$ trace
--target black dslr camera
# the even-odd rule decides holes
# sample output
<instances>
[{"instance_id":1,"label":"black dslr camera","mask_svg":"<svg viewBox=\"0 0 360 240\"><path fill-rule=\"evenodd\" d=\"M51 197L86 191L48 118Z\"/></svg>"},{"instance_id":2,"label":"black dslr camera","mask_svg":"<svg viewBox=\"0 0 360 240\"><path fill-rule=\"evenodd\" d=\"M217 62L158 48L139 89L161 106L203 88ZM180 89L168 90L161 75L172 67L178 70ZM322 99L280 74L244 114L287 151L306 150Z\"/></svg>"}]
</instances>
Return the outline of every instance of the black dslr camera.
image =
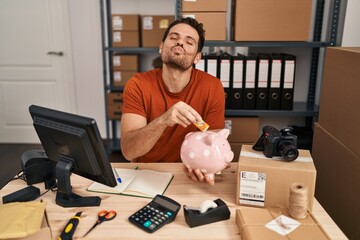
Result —
<instances>
[{"instance_id":1,"label":"black dslr camera","mask_svg":"<svg viewBox=\"0 0 360 240\"><path fill-rule=\"evenodd\" d=\"M262 130L263 132L259 139L252 148L257 151L263 151L264 155L269 158L272 158L272 156L279 156L283 157L287 161L291 161L295 160L298 156L297 141L297 136L292 134L291 133L292 127L284 128L280 131L273 127L269 126L264 126Z\"/></svg>"}]
</instances>

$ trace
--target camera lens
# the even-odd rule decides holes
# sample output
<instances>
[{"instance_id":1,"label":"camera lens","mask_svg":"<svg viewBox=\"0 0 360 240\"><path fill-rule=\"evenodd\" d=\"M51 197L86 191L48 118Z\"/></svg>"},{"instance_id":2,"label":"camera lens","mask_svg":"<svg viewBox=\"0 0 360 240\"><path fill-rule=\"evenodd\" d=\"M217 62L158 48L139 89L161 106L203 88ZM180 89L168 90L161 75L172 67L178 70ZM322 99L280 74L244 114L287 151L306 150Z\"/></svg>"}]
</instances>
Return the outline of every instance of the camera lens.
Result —
<instances>
[{"instance_id":1,"label":"camera lens","mask_svg":"<svg viewBox=\"0 0 360 240\"><path fill-rule=\"evenodd\" d=\"M279 147L279 152L282 157L287 161L293 161L297 158L299 153L298 152L297 148L292 144L288 142L284 142L286 143L282 143Z\"/></svg>"}]
</instances>

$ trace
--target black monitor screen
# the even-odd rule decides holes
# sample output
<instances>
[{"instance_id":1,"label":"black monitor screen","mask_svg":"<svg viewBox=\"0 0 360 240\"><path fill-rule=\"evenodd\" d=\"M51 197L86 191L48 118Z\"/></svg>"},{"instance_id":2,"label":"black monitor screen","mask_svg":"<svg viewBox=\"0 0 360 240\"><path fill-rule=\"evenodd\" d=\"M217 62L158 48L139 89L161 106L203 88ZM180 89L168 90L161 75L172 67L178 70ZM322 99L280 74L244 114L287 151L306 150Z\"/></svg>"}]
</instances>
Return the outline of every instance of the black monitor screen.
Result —
<instances>
[{"instance_id":1,"label":"black monitor screen","mask_svg":"<svg viewBox=\"0 0 360 240\"><path fill-rule=\"evenodd\" d=\"M85 117L43 107L32 105L29 110L32 117L34 126L46 154L49 159L56 162L56 175L58 183L57 203L65 207L100 205L100 198L96 197L90 198L81 197L71 192L70 177L71 172L87 178L112 187L116 185L116 181L109 161L95 120L90 118Z\"/></svg>"}]
</instances>

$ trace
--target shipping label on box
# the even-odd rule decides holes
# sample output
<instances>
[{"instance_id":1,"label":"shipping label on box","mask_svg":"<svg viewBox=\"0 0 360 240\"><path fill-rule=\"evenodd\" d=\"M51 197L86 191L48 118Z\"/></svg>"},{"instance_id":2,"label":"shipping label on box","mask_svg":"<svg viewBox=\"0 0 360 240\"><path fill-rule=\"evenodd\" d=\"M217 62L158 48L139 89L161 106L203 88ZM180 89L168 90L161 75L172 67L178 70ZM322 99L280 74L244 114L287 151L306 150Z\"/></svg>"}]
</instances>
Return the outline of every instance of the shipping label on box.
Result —
<instances>
[{"instance_id":1,"label":"shipping label on box","mask_svg":"<svg viewBox=\"0 0 360 240\"><path fill-rule=\"evenodd\" d=\"M312 208L314 199L316 176L316 170L309 151L299 149L299 157L294 161L290 162L286 161L280 157L266 158L262 151L257 151L253 150L251 145L242 145L238 166L237 187L236 204L260 207L272 207L276 206L289 207L290 188L293 183L298 183L308 187L308 210L312 212Z\"/></svg>"}]
</instances>

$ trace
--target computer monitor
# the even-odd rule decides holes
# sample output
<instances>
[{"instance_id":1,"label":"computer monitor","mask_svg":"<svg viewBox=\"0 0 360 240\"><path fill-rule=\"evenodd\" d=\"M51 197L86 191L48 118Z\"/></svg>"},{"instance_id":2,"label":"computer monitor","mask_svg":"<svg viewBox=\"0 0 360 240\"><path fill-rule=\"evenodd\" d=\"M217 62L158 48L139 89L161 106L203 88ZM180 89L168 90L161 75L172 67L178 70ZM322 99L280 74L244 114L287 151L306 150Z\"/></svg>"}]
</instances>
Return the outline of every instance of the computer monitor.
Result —
<instances>
[{"instance_id":1,"label":"computer monitor","mask_svg":"<svg viewBox=\"0 0 360 240\"><path fill-rule=\"evenodd\" d=\"M56 198L56 203L61 206L66 207L93 206L99 206L101 201L100 197L82 197L72 192L70 178L71 172L84 177L112 187L116 186L116 180L111 165L109 161L95 120L87 117L72 114L35 105L30 105L29 111L33 120L33 124L47 156L51 160L56 162L57 193Z\"/></svg>"}]
</instances>

